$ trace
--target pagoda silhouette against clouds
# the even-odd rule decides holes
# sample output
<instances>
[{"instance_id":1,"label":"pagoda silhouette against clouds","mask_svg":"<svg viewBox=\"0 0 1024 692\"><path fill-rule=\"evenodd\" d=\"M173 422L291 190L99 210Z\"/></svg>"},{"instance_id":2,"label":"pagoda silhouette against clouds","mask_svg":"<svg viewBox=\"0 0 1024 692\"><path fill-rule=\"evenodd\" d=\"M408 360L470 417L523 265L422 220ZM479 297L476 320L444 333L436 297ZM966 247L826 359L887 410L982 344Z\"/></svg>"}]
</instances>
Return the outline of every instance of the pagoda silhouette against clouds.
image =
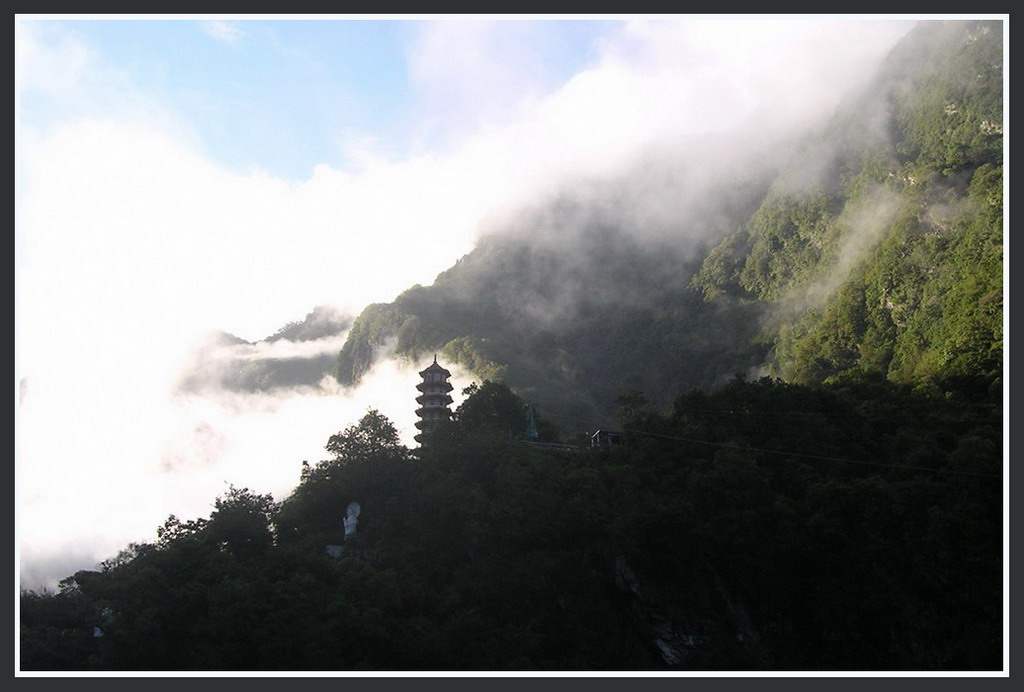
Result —
<instances>
[{"instance_id":1,"label":"pagoda silhouette against clouds","mask_svg":"<svg viewBox=\"0 0 1024 692\"><path fill-rule=\"evenodd\" d=\"M451 414L449 407L453 400L449 393L454 387L447 380L452 374L446 369L439 365L435 354L433 363L421 372L422 382L416 386L420 393L416 400L420 407L415 411L419 419L414 425L421 431L414 438L417 443L424 445L429 437L429 433L434 429L439 421L450 420Z\"/></svg>"}]
</instances>

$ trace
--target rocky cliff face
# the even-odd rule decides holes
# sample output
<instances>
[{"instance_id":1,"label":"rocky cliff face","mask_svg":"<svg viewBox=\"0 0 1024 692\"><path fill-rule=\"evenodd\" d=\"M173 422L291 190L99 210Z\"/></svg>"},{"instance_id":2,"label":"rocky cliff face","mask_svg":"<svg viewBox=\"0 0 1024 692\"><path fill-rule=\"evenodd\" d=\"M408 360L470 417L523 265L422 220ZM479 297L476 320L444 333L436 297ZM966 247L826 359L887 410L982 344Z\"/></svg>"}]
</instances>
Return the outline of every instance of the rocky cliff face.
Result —
<instances>
[{"instance_id":1,"label":"rocky cliff face","mask_svg":"<svg viewBox=\"0 0 1024 692\"><path fill-rule=\"evenodd\" d=\"M655 580L638 575L624 555L618 555L614 564L616 586L627 596L637 634L655 648L666 665L693 670L722 656L755 669L769 667L769 657L761 645L761 638L748 611L733 588L714 570L698 565L693 568L707 580L698 593L681 593L669 584L658 585Z\"/></svg>"}]
</instances>

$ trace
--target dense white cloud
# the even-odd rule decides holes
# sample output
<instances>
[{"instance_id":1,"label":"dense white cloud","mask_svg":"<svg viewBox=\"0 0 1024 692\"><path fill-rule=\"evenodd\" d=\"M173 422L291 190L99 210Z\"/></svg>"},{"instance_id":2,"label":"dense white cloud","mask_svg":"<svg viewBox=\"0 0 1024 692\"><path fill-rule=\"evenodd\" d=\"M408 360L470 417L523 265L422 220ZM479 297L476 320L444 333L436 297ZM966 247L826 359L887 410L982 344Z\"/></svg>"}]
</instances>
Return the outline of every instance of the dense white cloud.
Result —
<instances>
[{"instance_id":1,"label":"dense white cloud","mask_svg":"<svg viewBox=\"0 0 1024 692\"><path fill-rule=\"evenodd\" d=\"M122 384L105 390L102 383L92 392L57 381L33 382L20 410L19 513L22 577L27 587L50 583L78 569L92 568L98 561L112 556L131 541L154 540L156 528L171 514L186 519L209 516L214 499L233 485L284 498L298 481L302 459L314 463L328 456L323 448L330 436L357 422L372 407L394 421L403 443L413 447L416 370L427 364L402 364L387 359L372 371L357 391L345 391L325 381L323 387L260 394L214 393L172 395L143 374L121 373ZM452 369L456 396L472 380L458 369Z\"/></svg>"},{"instance_id":2,"label":"dense white cloud","mask_svg":"<svg viewBox=\"0 0 1024 692\"><path fill-rule=\"evenodd\" d=\"M907 27L903 24L726 22L635 22L604 38L590 66L548 92L533 72L543 68L529 52L529 25L437 22L427 24L409 59L424 113L438 115L444 147L388 158L366 145L357 164L343 171L321 164L307 181L288 182L266 171L232 172L204 156L201 127L168 103L152 103L117 66L104 65L94 49L68 37L39 42L31 29L18 30L17 65L20 98L46 96L54 111L46 122L20 122L16 227L16 381L27 383L24 403L16 410L20 536L26 579L37 579L52 554L107 557L130 540L145 539L172 512L184 517L206 515L215 496L230 483L281 496L297 480L299 460L319 458L326 436L354 422L371 405L397 421L410 444L415 369L388 362L354 395L323 389L276 397L174 398L173 387L192 345L208 330L223 329L254 341L323 303L355 312L370 302L388 301L413 283L427 283L471 248L482 221L582 175L608 176L658 139L746 126L756 117L763 128L801 123L825 113ZM240 29L224 25L215 35L234 41Z\"/></svg>"}]
</instances>

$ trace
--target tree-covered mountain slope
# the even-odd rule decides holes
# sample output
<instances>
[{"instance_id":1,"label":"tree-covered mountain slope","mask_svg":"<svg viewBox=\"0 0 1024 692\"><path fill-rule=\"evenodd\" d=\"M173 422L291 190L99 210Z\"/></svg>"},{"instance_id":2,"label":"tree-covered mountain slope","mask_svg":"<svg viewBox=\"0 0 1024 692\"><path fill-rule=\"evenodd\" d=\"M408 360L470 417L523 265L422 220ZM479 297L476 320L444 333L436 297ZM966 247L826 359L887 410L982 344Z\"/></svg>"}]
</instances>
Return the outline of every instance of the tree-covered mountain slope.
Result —
<instances>
[{"instance_id":1,"label":"tree-covered mountain slope","mask_svg":"<svg viewBox=\"0 0 1024 692\"><path fill-rule=\"evenodd\" d=\"M557 192L499 225L430 286L414 286L387 304L371 305L354 321L333 367L340 383L354 386L380 357L438 355L473 371L479 380L419 450L403 447L393 424L374 410L326 441L327 459L296 463L297 487L280 502L257 491L233 488L213 502L209 518L168 519L151 542L132 544L97 570L69 575L57 593L21 593L20 665L23 670L528 671L997 671L1004 668L1004 443L1002 396L1003 253L1002 30L999 22L926 21L908 35L861 93L850 97L821 131L771 146L777 157L744 159L722 139L703 142L723 158L688 161L672 149L642 159L625 179L596 180ZM592 447L573 434L613 421L622 444ZM540 440L525 440L527 403L536 405ZM225 343L240 363L251 344ZM289 327L279 332L286 343L307 331Z\"/></svg>"},{"instance_id":2,"label":"tree-covered mountain slope","mask_svg":"<svg viewBox=\"0 0 1024 692\"><path fill-rule=\"evenodd\" d=\"M355 384L384 346L411 358L434 351L484 378L504 381L545 409L560 414L563 427L592 428L614 410L617 395L631 390L662 391L665 381L710 386L721 372L731 372L764 355L755 342L757 306L710 306L685 286L690 272L678 253L660 247L654 248L615 231L589 231L586 244L557 250L547 243L524 243L508 237L486 237L478 248L429 287L413 287L391 304L371 306L356 320L338 359L338 377L344 384ZM739 340L731 330L744 332Z\"/></svg>"},{"instance_id":3,"label":"tree-covered mountain slope","mask_svg":"<svg viewBox=\"0 0 1024 692\"><path fill-rule=\"evenodd\" d=\"M924 22L897 47L866 95L847 104L825 132L806 145L775 183L758 211L711 252L692 283L712 302L726 296L772 304L775 318L768 331L777 346L771 362L775 373L794 381L812 383L849 372L879 372L897 382L919 382L967 375L998 379L1002 360L1003 53L999 22ZM816 152L825 165L809 179L804 169Z\"/></svg>"},{"instance_id":4,"label":"tree-covered mountain slope","mask_svg":"<svg viewBox=\"0 0 1024 692\"><path fill-rule=\"evenodd\" d=\"M21 669L26 670L331 670L342 671L615 670L688 671L713 670L998 670L1002 664L1002 613L1000 409L983 399L929 397L883 380L812 388L765 379L681 395L666 414L638 407L628 415L625 444L604 448L530 444L507 435L523 428L523 401L504 385L487 382L471 391L454 415L419 451L403 447L391 422L373 410L327 442L328 458L301 468L299 485L284 501L234 487L215 501L208 519L168 519L153 542L131 545L96 571L81 571L63 581L59 592L21 594ZM353 526L352 503L361 507Z\"/></svg>"},{"instance_id":5,"label":"tree-covered mountain slope","mask_svg":"<svg viewBox=\"0 0 1024 692\"><path fill-rule=\"evenodd\" d=\"M411 358L434 351L483 377L503 380L562 420L601 421L622 394L638 391L662 406L690 387L711 387L739 372L762 372L805 384L875 372L896 382L937 383L968 376L995 383L1000 376L1002 355L1002 31L999 21L924 21L904 39L866 88L846 100L827 126L792 143L774 160L717 178L701 191L702 205L681 206L677 218L653 231L645 226L645 214L623 212L638 196L624 193L661 174L661 200L687 195L694 175L683 157L661 159L595 192L568 191L512 219L428 287L414 286L391 303L370 306L356 321L336 363L339 382L352 386L384 352Z\"/></svg>"},{"instance_id":6,"label":"tree-covered mountain slope","mask_svg":"<svg viewBox=\"0 0 1024 692\"><path fill-rule=\"evenodd\" d=\"M303 320L290 322L265 339L251 343L227 333L215 333L196 346L189 364L176 385L179 392L201 392L205 390L222 390L232 392L257 392L296 387L314 387L334 370L337 344L352 323L352 318L328 306L318 306L308 313Z\"/></svg>"}]
</instances>

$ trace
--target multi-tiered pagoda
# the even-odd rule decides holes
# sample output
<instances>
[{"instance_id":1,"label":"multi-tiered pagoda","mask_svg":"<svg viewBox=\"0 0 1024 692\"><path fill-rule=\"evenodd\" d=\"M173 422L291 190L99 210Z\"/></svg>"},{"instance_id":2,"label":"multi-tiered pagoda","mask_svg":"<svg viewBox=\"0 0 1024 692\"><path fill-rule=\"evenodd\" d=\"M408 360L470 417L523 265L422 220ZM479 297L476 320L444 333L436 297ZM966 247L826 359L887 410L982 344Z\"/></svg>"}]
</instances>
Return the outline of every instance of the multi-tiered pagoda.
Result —
<instances>
[{"instance_id":1,"label":"multi-tiered pagoda","mask_svg":"<svg viewBox=\"0 0 1024 692\"><path fill-rule=\"evenodd\" d=\"M422 446L429 434L439 421L451 419L451 412L449 406L453 400L449 393L453 389L453 385L448 382L451 373L437 363L436 354L432 365L419 373L422 378L422 382L416 386L420 393L416 400L420 407L415 411L420 420L414 424L421 432L413 438Z\"/></svg>"}]
</instances>

